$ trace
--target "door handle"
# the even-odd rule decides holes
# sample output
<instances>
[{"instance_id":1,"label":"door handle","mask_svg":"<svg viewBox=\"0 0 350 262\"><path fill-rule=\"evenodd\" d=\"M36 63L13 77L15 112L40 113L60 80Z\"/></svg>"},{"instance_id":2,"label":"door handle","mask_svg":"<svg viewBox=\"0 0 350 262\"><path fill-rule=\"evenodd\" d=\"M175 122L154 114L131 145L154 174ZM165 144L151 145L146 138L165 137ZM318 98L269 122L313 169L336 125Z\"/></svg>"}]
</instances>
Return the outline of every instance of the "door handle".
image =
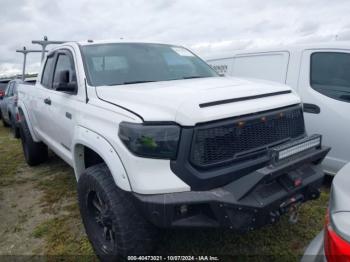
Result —
<instances>
[{"instance_id":1,"label":"door handle","mask_svg":"<svg viewBox=\"0 0 350 262\"><path fill-rule=\"evenodd\" d=\"M50 105L51 105L51 99L49 98L45 98L44 101L45 104Z\"/></svg>"},{"instance_id":2,"label":"door handle","mask_svg":"<svg viewBox=\"0 0 350 262\"><path fill-rule=\"evenodd\" d=\"M306 113L319 114L321 111L320 107L314 104L307 103L303 103L303 111Z\"/></svg>"}]
</instances>

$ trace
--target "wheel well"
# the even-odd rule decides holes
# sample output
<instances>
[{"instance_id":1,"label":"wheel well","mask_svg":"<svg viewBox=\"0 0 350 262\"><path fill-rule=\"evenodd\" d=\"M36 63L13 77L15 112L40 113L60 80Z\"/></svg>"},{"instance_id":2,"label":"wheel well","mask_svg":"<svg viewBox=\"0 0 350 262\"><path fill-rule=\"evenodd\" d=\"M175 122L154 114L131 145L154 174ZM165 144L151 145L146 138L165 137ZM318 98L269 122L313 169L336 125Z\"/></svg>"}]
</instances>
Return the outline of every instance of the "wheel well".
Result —
<instances>
[{"instance_id":1,"label":"wheel well","mask_svg":"<svg viewBox=\"0 0 350 262\"><path fill-rule=\"evenodd\" d=\"M77 144L74 151L75 157L75 167L76 175L77 181L84 170L92 166L98 164L103 163L105 162L100 155L90 148L86 146L81 144Z\"/></svg>"},{"instance_id":2,"label":"wheel well","mask_svg":"<svg viewBox=\"0 0 350 262\"><path fill-rule=\"evenodd\" d=\"M110 169L112 175L116 185L122 189L126 191L131 191L131 187L125 170L118 155L114 153L112 148L104 147L100 151L96 149L96 151L84 143L75 144L74 149L74 168L76 179L78 182L80 177L84 172L87 168L103 163ZM112 155L108 155L109 152Z\"/></svg>"},{"instance_id":3,"label":"wheel well","mask_svg":"<svg viewBox=\"0 0 350 262\"><path fill-rule=\"evenodd\" d=\"M97 164L103 163L104 161L96 152L89 148L84 146L84 161L85 169Z\"/></svg>"}]
</instances>

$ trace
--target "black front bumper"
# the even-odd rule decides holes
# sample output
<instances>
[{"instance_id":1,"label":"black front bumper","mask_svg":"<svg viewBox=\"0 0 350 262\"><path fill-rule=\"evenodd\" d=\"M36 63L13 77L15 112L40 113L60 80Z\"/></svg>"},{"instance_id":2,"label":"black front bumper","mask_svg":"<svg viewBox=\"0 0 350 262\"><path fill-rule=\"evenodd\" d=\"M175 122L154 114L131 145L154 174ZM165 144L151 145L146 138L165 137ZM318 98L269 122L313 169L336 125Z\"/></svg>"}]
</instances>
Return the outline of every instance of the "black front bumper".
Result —
<instances>
[{"instance_id":1,"label":"black front bumper","mask_svg":"<svg viewBox=\"0 0 350 262\"><path fill-rule=\"evenodd\" d=\"M290 207L298 203L318 198L320 194L319 190L323 180L324 174L321 167L317 163L324 158L330 149L322 146L322 148L304 153L277 166L272 165L255 171L219 188L206 191L193 191L174 193L150 195L133 194L137 205L148 220L158 227L223 227L243 232L253 230L262 226L276 222L281 215L289 211Z\"/></svg>"}]
</instances>

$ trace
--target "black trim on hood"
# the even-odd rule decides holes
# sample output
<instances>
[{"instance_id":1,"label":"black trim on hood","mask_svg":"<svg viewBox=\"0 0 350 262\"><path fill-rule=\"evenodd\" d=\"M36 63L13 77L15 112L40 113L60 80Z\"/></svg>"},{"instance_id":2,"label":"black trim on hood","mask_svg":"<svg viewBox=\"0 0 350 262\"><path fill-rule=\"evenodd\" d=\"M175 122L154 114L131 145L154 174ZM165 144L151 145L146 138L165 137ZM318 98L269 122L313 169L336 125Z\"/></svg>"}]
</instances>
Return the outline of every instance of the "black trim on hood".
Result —
<instances>
[{"instance_id":1,"label":"black trim on hood","mask_svg":"<svg viewBox=\"0 0 350 262\"><path fill-rule=\"evenodd\" d=\"M229 99L222 100L218 101L209 102L200 104L199 107L201 108L214 106L224 104L237 102L255 99L272 96L280 95L284 94L288 94L292 92L291 90L286 90L284 91L276 92L257 95L244 97Z\"/></svg>"}]
</instances>

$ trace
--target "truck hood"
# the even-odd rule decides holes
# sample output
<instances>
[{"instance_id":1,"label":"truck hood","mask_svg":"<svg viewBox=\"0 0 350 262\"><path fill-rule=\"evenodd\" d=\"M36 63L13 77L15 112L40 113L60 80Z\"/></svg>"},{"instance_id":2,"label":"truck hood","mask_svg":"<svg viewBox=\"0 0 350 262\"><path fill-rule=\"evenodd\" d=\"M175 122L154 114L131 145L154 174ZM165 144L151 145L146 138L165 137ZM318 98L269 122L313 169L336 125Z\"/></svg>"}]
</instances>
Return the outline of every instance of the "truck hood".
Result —
<instances>
[{"instance_id":1,"label":"truck hood","mask_svg":"<svg viewBox=\"0 0 350 262\"><path fill-rule=\"evenodd\" d=\"M96 87L96 92L98 97L103 100L128 109L136 113L143 118L144 121L173 121L184 126L192 126L198 123L227 118L242 115L258 112L300 103L299 97L288 87L278 83L263 81L242 79L230 77L212 77L206 78L166 81L127 85L109 86L102 86ZM263 95L285 91L291 91L291 93L285 93L277 95L265 96Z\"/></svg>"}]
</instances>

